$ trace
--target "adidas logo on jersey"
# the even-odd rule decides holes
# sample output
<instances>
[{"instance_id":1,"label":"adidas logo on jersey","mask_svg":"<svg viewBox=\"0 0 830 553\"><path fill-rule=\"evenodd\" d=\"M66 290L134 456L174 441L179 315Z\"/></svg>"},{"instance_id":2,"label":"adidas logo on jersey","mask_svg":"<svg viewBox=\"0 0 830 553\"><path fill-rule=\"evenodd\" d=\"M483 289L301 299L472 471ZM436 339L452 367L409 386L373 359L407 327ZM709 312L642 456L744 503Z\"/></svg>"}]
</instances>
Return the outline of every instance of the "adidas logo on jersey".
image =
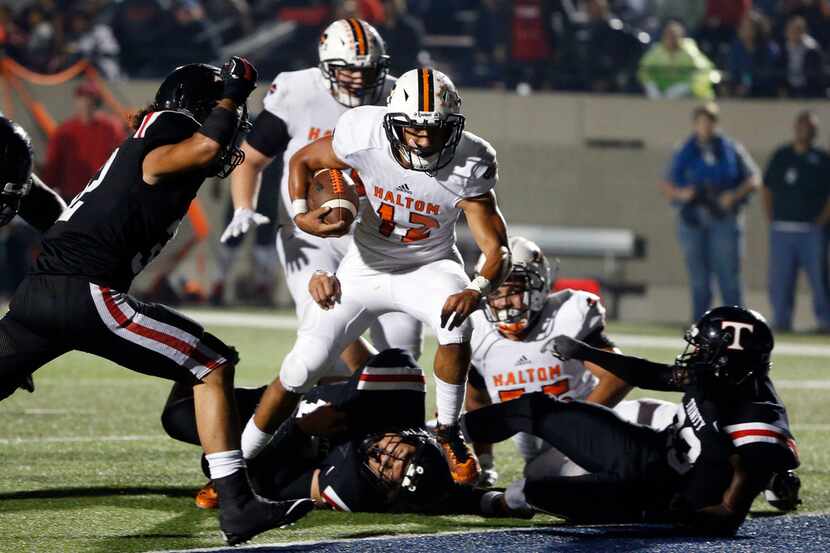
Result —
<instances>
[{"instance_id":1,"label":"adidas logo on jersey","mask_svg":"<svg viewBox=\"0 0 830 553\"><path fill-rule=\"evenodd\" d=\"M532 362L524 355L523 355L516 361L515 365L524 365L529 364Z\"/></svg>"},{"instance_id":2,"label":"adidas logo on jersey","mask_svg":"<svg viewBox=\"0 0 830 553\"><path fill-rule=\"evenodd\" d=\"M407 183L402 183L404 184L399 185L394 189L397 191L402 192L408 194L412 194L412 191Z\"/></svg>"}]
</instances>

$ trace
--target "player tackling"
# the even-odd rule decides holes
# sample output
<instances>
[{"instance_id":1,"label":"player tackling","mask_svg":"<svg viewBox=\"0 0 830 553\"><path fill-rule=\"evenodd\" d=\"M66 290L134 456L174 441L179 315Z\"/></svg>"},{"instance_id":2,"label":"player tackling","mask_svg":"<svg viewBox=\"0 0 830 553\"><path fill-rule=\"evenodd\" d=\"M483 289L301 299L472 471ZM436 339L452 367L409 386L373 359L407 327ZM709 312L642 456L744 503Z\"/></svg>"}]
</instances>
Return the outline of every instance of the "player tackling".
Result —
<instances>
[{"instance_id":1,"label":"player tackling","mask_svg":"<svg viewBox=\"0 0 830 553\"><path fill-rule=\"evenodd\" d=\"M497 206L494 188L498 180L495 150L484 140L465 131L460 98L452 81L440 71L426 68L409 71L399 78L385 108L365 105L351 110L340 117L334 137L325 137L299 150L289 161L289 183L295 224L304 231L319 236L335 236L345 232L344 223L323 223L327 209L307 210L307 184L314 172L323 168L356 169L363 180L368 201L362 208L353 241L337 272L342 290L324 290L314 298L324 307L313 306L305 311L295 345L283 361L279 377L272 382L243 433L243 452L247 458L257 454L304 394L322 377L329 374L340 351L364 332L374 318L389 311L410 313L434 330L439 344L434 363L438 414L438 437L456 481L473 484L478 479L478 463L461 438L458 425L471 353L469 316L480 304L481 298L506 277L511 267L505 222ZM462 210L486 260L478 277L471 282L465 274L455 242L455 224Z\"/></svg>"}]
</instances>

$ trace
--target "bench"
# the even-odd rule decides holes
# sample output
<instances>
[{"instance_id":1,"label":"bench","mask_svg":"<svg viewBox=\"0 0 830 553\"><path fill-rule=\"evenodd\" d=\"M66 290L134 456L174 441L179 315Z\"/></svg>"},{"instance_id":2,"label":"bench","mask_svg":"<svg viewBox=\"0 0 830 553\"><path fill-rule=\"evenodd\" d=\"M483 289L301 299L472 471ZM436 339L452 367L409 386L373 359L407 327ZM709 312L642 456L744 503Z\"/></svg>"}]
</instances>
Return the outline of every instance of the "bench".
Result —
<instances>
[{"instance_id":1,"label":"bench","mask_svg":"<svg viewBox=\"0 0 830 553\"><path fill-rule=\"evenodd\" d=\"M541 225L511 225L509 229L512 236L522 236L537 243L551 260L557 256L582 258L603 259L603 273L596 278L600 283L610 319L617 319L619 315L619 302L624 295L643 295L646 290L646 283L628 281L624 276L624 261L644 258L646 254L646 240L629 229L615 228L572 227ZM459 225L458 230L458 243L468 267L473 267L478 255L478 249L468 227Z\"/></svg>"}]
</instances>

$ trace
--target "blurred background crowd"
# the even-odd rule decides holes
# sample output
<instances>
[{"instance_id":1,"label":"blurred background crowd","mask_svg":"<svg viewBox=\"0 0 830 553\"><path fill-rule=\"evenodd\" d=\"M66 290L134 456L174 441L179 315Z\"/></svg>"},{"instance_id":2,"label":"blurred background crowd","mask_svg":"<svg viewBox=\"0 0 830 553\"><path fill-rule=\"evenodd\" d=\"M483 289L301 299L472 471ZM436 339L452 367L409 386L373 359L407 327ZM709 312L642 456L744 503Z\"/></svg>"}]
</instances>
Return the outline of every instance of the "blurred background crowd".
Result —
<instances>
[{"instance_id":1,"label":"blurred background crowd","mask_svg":"<svg viewBox=\"0 0 830 553\"><path fill-rule=\"evenodd\" d=\"M17 0L0 5L0 42L9 56L33 70L51 74L82 58L92 59L107 78L160 78L173 66L194 61L217 61L236 51L245 50L266 75L316 64L316 36L332 18L358 16L375 25L387 42L395 75L420 64L434 64L454 76L460 86L507 88L524 93L540 89L611 93L646 94L650 97L826 97L830 62L826 54L830 41L830 0L120 0Z\"/></svg>"}]
</instances>

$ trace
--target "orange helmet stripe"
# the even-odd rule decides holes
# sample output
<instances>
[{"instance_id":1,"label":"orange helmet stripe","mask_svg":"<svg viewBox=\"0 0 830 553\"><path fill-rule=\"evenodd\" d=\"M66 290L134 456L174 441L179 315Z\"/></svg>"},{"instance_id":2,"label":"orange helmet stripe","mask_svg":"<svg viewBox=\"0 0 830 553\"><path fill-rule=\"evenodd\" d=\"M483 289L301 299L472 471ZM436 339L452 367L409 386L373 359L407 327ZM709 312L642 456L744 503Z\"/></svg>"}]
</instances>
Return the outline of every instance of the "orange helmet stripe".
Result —
<instances>
[{"instance_id":1,"label":"orange helmet stripe","mask_svg":"<svg viewBox=\"0 0 830 553\"><path fill-rule=\"evenodd\" d=\"M419 92L419 111L425 111L429 112L434 110L433 88L433 73L431 69L424 68L420 70L420 78L418 82Z\"/></svg>"},{"instance_id":2,"label":"orange helmet stripe","mask_svg":"<svg viewBox=\"0 0 830 553\"><path fill-rule=\"evenodd\" d=\"M356 45L356 53L361 56L366 55L367 51L366 36L361 22L355 18L349 18L348 21L353 33Z\"/></svg>"}]
</instances>

